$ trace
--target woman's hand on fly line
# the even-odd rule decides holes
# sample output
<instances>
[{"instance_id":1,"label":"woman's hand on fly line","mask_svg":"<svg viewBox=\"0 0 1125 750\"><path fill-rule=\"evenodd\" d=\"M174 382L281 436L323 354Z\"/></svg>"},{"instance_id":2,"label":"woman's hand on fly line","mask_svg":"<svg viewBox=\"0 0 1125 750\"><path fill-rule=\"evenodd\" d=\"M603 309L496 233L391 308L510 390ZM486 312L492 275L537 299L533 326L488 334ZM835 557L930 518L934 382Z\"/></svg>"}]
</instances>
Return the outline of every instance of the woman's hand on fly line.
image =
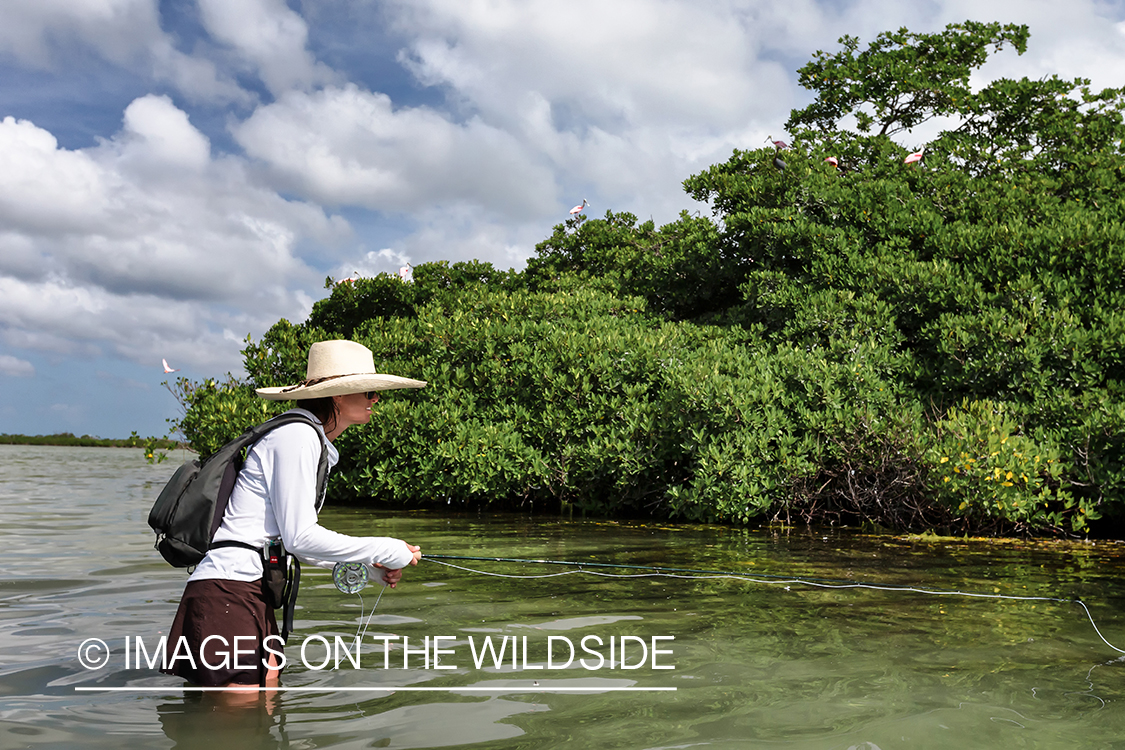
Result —
<instances>
[{"instance_id":1,"label":"woman's hand on fly line","mask_svg":"<svg viewBox=\"0 0 1125 750\"><path fill-rule=\"evenodd\" d=\"M386 569L383 565L376 564L376 567L384 568L383 579L386 585L392 588L396 587L402 576L402 569ZM412 555L412 559L409 565L416 565L421 557L420 546L406 544Z\"/></svg>"}]
</instances>

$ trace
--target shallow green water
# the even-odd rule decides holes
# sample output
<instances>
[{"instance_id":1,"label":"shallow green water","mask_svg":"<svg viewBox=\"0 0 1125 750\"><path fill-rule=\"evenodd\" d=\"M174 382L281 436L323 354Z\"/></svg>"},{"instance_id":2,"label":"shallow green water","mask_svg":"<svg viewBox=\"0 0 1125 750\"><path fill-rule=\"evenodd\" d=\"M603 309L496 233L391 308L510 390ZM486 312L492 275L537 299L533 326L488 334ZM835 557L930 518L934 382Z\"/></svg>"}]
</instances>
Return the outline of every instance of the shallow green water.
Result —
<instances>
[{"instance_id":1,"label":"shallow green water","mask_svg":"<svg viewBox=\"0 0 1125 750\"><path fill-rule=\"evenodd\" d=\"M186 576L158 558L145 519L153 497L174 467L148 465L132 450L0 446L0 550L0 748L386 747L597 748L1026 748L1125 747L1125 662L1099 638L1078 604L987 599L721 579L611 578L585 573L534 579L490 577L425 561L382 597L372 618L361 616L360 597L339 594L324 571L306 571L283 685L297 690L241 708L223 707L210 696L183 693L175 679L125 661L126 638L152 645L168 627ZM447 516L435 513L391 514L346 508L325 511L324 524L343 532L398 536L440 554L610 562L941 588L1019 596L1082 597L1108 640L1125 649L1125 545L1102 543L1095 546L935 543L837 532L776 534L769 531L520 517ZM368 621L358 670L345 658L320 670L301 664L301 643L313 667L327 656L320 639L350 641ZM557 566L465 562L478 570L515 577L568 571ZM77 651L86 638L102 638L111 650L102 669L83 669ZM486 636L509 647L500 667L474 661ZM440 669L425 665L425 638L441 638ZM607 650L625 637L625 668ZM568 668L546 669L566 662L568 641L579 651ZM653 646L662 654L643 659L638 643ZM512 640L529 650L511 664ZM364 613L369 613L377 592L363 591ZM122 692L82 692L87 687L131 688ZM675 688L674 692L625 691L640 688Z\"/></svg>"}]
</instances>

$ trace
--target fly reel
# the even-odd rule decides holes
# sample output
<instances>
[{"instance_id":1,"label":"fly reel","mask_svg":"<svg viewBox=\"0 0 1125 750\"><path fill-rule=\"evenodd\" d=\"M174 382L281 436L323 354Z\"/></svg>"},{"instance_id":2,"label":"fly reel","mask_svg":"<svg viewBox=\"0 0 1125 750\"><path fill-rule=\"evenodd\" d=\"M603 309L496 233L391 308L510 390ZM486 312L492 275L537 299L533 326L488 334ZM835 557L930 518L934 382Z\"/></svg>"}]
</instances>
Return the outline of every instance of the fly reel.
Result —
<instances>
[{"instance_id":1,"label":"fly reel","mask_svg":"<svg viewBox=\"0 0 1125 750\"><path fill-rule=\"evenodd\" d=\"M363 563L351 562L338 562L333 569L333 582L337 589L343 593L350 594L357 594L366 587L369 581L369 575L367 565Z\"/></svg>"}]
</instances>

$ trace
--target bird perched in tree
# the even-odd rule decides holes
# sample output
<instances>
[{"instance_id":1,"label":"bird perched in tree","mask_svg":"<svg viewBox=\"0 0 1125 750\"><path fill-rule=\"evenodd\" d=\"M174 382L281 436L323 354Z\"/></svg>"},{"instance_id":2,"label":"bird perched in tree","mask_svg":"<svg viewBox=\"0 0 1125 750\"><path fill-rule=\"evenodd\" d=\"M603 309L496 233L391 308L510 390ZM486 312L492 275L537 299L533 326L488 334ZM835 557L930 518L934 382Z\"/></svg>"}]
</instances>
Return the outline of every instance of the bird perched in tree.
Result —
<instances>
[{"instance_id":1,"label":"bird perched in tree","mask_svg":"<svg viewBox=\"0 0 1125 750\"><path fill-rule=\"evenodd\" d=\"M778 150L786 150L790 148L788 144L781 140L777 140L773 139L772 135L767 137L767 142L769 142Z\"/></svg>"},{"instance_id":2,"label":"bird perched in tree","mask_svg":"<svg viewBox=\"0 0 1125 750\"><path fill-rule=\"evenodd\" d=\"M587 200L584 198L582 204L575 206L568 212L572 215L576 215L582 212L587 205L589 205Z\"/></svg>"},{"instance_id":3,"label":"bird perched in tree","mask_svg":"<svg viewBox=\"0 0 1125 750\"><path fill-rule=\"evenodd\" d=\"M412 266L408 263L400 268L398 273L400 278L404 283L408 283L412 281Z\"/></svg>"},{"instance_id":4,"label":"bird perched in tree","mask_svg":"<svg viewBox=\"0 0 1125 750\"><path fill-rule=\"evenodd\" d=\"M174 372L180 371L179 368L174 369L170 367L166 359L162 359L163 368L165 373L166 374Z\"/></svg>"},{"instance_id":5,"label":"bird perched in tree","mask_svg":"<svg viewBox=\"0 0 1125 750\"><path fill-rule=\"evenodd\" d=\"M786 162L779 157L775 157L773 161L773 165L779 170L784 171L787 166Z\"/></svg>"},{"instance_id":6,"label":"bird perched in tree","mask_svg":"<svg viewBox=\"0 0 1125 750\"><path fill-rule=\"evenodd\" d=\"M833 156L829 156L824 159L825 162L830 163L833 167L839 168L839 164L837 158Z\"/></svg>"},{"instance_id":7,"label":"bird perched in tree","mask_svg":"<svg viewBox=\"0 0 1125 750\"><path fill-rule=\"evenodd\" d=\"M910 154L904 158L903 163L906 164L910 164L922 160L924 152L924 148Z\"/></svg>"}]
</instances>

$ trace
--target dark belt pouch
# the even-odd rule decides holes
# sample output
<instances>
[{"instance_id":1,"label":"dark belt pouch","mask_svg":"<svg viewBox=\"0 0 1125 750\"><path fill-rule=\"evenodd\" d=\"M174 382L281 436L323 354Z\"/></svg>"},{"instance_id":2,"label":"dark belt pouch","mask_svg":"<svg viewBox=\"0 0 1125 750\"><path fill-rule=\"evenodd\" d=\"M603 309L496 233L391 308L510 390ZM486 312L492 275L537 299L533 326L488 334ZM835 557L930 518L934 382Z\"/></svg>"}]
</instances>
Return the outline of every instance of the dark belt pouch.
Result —
<instances>
[{"instance_id":1,"label":"dark belt pouch","mask_svg":"<svg viewBox=\"0 0 1125 750\"><path fill-rule=\"evenodd\" d=\"M281 635L283 641L287 642L293 627L296 600L300 581L300 563L296 558L287 554L280 540L272 540L263 549L263 575L262 582L264 599L273 610L283 608Z\"/></svg>"},{"instance_id":2,"label":"dark belt pouch","mask_svg":"<svg viewBox=\"0 0 1125 750\"><path fill-rule=\"evenodd\" d=\"M264 598L268 605L274 609L282 608L285 603L286 587L289 575L289 557L280 541L270 541L263 550L263 576L262 581Z\"/></svg>"}]
</instances>

